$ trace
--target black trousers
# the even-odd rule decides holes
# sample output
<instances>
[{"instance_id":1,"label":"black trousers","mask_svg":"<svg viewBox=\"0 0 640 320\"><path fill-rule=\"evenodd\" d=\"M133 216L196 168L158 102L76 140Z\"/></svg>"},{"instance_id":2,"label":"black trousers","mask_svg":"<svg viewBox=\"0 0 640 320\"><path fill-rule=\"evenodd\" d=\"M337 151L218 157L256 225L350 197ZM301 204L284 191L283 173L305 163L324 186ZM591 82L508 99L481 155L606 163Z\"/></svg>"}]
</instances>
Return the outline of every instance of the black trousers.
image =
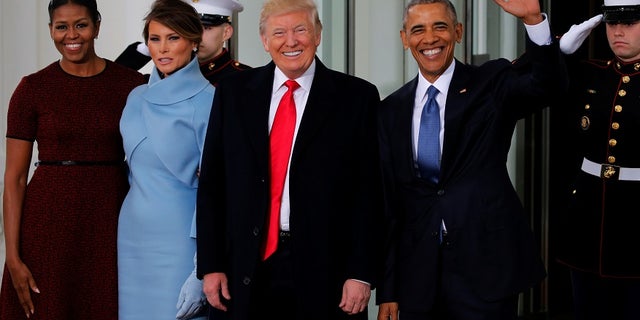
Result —
<instances>
[{"instance_id":1,"label":"black trousers","mask_svg":"<svg viewBox=\"0 0 640 320\"><path fill-rule=\"evenodd\" d=\"M632 279L618 279L602 278L595 274L572 270L571 277L573 290L574 308L575 320L598 320L605 319L628 320L636 320L640 319L640 280Z\"/></svg>"},{"instance_id":2,"label":"black trousers","mask_svg":"<svg viewBox=\"0 0 640 320\"><path fill-rule=\"evenodd\" d=\"M279 240L278 247L274 254L260 264L254 279L252 294L250 303L251 307L251 320L264 319L295 320L298 312L294 292L295 284L293 278L293 273L291 252L290 245L290 236L286 233L282 233Z\"/></svg>"},{"instance_id":3,"label":"black trousers","mask_svg":"<svg viewBox=\"0 0 640 320\"><path fill-rule=\"evenodd\" d=\"M514 295L498 301L487 301L478 296L470 287L463 277L456 272L451 257L448 253L445 244L440 249L439 283L438 284L436 300L434 304L434 310L426 313L416 313L399 311L399 320L513 320L517 319L518 295ZM447 243L445 237L443 243Z\"/></svg>"},{"instance_id":4,"label":"black trousers","mask_svg":"<svg viewBox=\"0 0 640 320\"><path fill-rule=\"evenodd\" d=\"M299 291L293 277L293 261L290 236L281 233L278 248L273 255L259 265L257 272L252 283L252 291L250 305L250 320L276 319L281 320L367 320L367 311L354 315L348 315L339 308L337 303L333 306L328 306L323 303L313 305L312 310L308 310L308 304L301 306L300 302L310 298L303 296L298 296ZM305 281L314 281L314 279L306 279Z\"/></svg>"}]
</instances>

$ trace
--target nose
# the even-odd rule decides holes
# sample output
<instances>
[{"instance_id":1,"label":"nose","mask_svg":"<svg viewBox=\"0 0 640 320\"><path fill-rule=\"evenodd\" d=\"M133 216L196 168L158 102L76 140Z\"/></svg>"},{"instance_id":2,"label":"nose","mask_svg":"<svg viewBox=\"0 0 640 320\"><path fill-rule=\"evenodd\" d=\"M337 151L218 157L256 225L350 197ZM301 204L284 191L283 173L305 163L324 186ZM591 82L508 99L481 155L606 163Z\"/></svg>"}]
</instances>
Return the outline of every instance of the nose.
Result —
<instances>
[{"instance_id":1,"label":"nose","mask_svg":"<svg viewBox=\"0 0 640 320\"><path fill-rule=\"evenodd\" d=\"M287 46L292 47L296 46L298 41L297 40L295 31L291 31L293 32L287 32L286 38L286 42Z\"/></svg>"},{"instance_id":2,"label":"nose","mask_svg":"<svg viewBox=\"0 0 640 320\"><path fill-rule=\"evenodd\" d=\"M77 38L79 36L79 32L74 28L68 28L67 37L72 38Z\"/></svg>"},{"instance_id":3,"label":"nose","mask_svg":"<svg viewBox=\"0 0 640 320\"><path fill-rule=\"evenodd\" d=\"M436 33L432 31L427 29L424 33L423 35L422 42L430 44L436 42L438 39L438 37Z\"/></svg>"},{"instance_id":4,"label":"nose","mask_svg":"<svg viewBox=\"0 0 640 320\"><path fill-rule=\"evenodd\" d=\"M161 53L165 53L169 51L169 46L168 46L166 41L161 41L159 46L159 50Z\"/></svg>"},{"instance_id":5,"label":"nose","mask_svg":"<svg viewBox=\"0 0 640 320\"><path fill-rule=\"evenodd\" d=\"M608 25L611 29L612 30L614 35L618 36L622 36L624 33L624 27L625 25L620 23L617 23L613 24L608 24Z\"/></svg>"}]
</instances>

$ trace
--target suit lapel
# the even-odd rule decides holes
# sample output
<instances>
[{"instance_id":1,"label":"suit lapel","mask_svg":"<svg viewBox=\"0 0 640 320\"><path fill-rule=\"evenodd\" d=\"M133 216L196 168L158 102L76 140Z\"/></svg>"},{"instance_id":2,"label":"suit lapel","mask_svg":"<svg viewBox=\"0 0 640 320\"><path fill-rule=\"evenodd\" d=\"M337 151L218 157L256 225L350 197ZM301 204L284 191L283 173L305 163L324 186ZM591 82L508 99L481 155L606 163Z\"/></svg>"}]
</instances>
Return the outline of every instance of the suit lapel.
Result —
<instances>
[{"instance_id":1,"label":"suit lapel","mask_svg":"<svg viewBox=\"0 0 640 320\"><path fill-rule=\"evenodd\" d=\"M449 172L449 168L453 165L454 158L451 157L456 154L457 142L461 131L465 129L463 123L465 111L468 107L468 103L471 92L468 91L472 88L467 87L470 76L470 67L455 60L456 66L448 92L445 110L445 126L442 155L441 164L441 178L446 181Z\"/></svg>"},{"instance_id":2,"label":"suit lapel","mask_svg":"<svg viewBox=\"0 0 640 320\"><path fill-rule=\"evenodd\" d=\"M400 100L397 106L392 107L397 110L391 114L397 115L393 122L393 125L391 129L392 140L398 144L392 152L396 154L405 155L400 158L406 163L400 167L410 169L407 173L410 176L414 177L416 174L414 166L413 137L413 113L415 96L417 88L418 78L416 77L404 86L400 95Z\"/></svg>"}]
</instances>

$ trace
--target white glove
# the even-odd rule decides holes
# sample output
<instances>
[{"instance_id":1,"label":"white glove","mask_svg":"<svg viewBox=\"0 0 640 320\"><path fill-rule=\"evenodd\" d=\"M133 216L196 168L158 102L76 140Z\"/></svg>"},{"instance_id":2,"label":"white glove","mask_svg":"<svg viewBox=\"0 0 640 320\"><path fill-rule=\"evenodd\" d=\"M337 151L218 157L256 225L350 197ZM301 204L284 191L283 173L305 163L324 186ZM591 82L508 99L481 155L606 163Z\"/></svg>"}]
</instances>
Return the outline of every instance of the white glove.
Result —
<instances>
[{"instance_id":1,"label":"white glove","mask_svg":"<svg viewBox=\"0 0 640 320\"><path fill-rule=\"evenodd\" d=\"M193 317L207 305L207 300L202 288L202 280L197 279L195 267L193 271L186 279L181 289L176 307L178 311L176 315L176 319L183 320L189 319ZM198 257L194 255L194 266Z\"/></svg>"},{"instance_id":2,"label":"white glove","mask_svg":"<svg viewBox=\"0 0 640 320\"><path fill-rule=\"evenodd\" d=\"M140 53L146 56L150 56L150 54L149 50L147 46L144 42L142 42L137 45L136 50Z\"/></svg>"},{"instance_id":3,"label":"white glove","mask_svg":"<svg viewBox=\"0 0 640 320\"><path fill-rule=\"evenodd\" d=\"M573 53L581 46L583 42L589 35L592 30L593 29L600 24L603 18L603 14L599 14L577 25L573 24L570 28L560 39L559 45L562 52L568 55Z\"/></svg>"}]
</instances>

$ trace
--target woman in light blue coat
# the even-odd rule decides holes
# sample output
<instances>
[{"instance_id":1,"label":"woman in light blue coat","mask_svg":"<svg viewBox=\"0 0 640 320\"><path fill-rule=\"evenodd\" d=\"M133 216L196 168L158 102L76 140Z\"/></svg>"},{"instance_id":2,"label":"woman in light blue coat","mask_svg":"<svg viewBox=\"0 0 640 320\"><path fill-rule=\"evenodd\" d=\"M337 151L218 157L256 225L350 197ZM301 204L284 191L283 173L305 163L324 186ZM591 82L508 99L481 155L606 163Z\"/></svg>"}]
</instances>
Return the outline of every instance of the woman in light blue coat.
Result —
<instances>
[{"instance_id":1,"label":"woman in light blue coat","mask_svg":"<svg viewBox=\"0 0 640 320\"><path fill-rule=\"evenodd\" d=\"M143 320L204 319L206 299L203 295L201 282L195 277L194 264L196 244L191 232L195 211L199 164L214 93L214 88L200 72L195 52L201 39L202 27L197 13L190 5L179 0L156 0L145 19L144 36L155 66L147 84L139 86L130 93L120 123L129 174L130 189L121 208L118 231L119 320Z\"/></svg>"}]
</instances>

